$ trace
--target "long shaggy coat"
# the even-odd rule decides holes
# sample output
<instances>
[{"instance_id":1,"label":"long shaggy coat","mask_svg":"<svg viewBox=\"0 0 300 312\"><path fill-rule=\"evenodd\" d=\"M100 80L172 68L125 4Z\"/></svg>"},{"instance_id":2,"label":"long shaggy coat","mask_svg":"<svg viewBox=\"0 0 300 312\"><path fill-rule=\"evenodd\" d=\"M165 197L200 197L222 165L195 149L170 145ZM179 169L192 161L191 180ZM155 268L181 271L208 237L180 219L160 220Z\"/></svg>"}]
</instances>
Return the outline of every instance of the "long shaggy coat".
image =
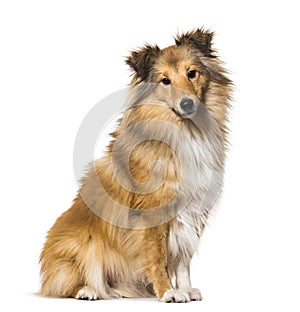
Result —
<instances>
[{"instance_id":1,"label":"long shaggy coat","mask_svg":"<svg viewBox=\"0 0 300 312\"><path fill-rule=\"evenodd\" d=\"M224 153L226 145L226 122L231 90L231 82L226 76L226 72L212 48L213 33L200 28L176 37L174 45L161 50L156 46L147 45L140 49L132 52L126 61L134 73L124 113L117 129L111 136L111 141L105 155L91 164L71 208L61 215L50 230L40 257L42 285L40 292L44 296L71 297L82 299L107 299L121 297L143 297L156 296L164 302L187 302L191 300L201 300L200 290L191 287L189 266L191 259L196 250L209 213L221 190L224 167Z\"/></svg>"}]
</instances>

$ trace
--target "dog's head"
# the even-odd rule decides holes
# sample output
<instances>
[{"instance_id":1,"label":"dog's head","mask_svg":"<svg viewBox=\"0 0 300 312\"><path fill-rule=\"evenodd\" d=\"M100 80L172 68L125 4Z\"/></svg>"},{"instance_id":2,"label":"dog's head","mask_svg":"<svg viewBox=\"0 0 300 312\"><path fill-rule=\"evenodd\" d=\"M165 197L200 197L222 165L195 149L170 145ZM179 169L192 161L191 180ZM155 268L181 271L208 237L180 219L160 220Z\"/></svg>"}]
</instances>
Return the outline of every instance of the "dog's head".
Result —
<instances>
[{"instance_id":1,"label":"dog's head","mask_svg":"<svg viewBox=\"0 0 300 312\"><path fill-rule=\"evenodd\" d=\"M158 46L145 45L144 47L138 50L132 51L130 56L125 60L133 72L133 79L131 85L137 85L145 83L157 84L156 93L158 100L164 102L177 113L183 116L191 115L196 111L198 103L203 102L205 105L207 93L212 84L216 85L225 86L230 85L230 81L226 76L226 71L222 68L218 59L212 47L213 33L202 29L197 29L184 34L178 35L175 39L175 45L166 48L161 50Z\"/></svg>"}]
</instances>

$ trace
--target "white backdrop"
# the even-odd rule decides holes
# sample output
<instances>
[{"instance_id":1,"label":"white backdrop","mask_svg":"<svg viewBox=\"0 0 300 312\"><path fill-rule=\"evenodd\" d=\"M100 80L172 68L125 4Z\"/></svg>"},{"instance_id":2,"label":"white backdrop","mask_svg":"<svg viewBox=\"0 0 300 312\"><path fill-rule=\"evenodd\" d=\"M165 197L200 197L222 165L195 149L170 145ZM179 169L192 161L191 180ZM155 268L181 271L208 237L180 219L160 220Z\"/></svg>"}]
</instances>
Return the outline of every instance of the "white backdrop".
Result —
<instances>
[{"instance_id":1,"label":"white backdrop","mask_svg":"<svg viewBox=\"0 0 300 312\"><path fill-rule=\"evenodd\" d=\"M101 99L111 93L124 87L129 81L129 72L123 61L129 50L146 42L155 43L162 47L173 44L172 35L202 25L216 31L215 44L236 85L230 126L232 146L228 155L225 186L221 207L211 220L202 240L198 256L193 260L192 273L193 284L201 289L205 301L189 303L184 309L207 311L299 311L300 259L299 251L300 221L299 183L300 177L299 125L300 103L298 96L299 82L299 7L296 1L188 1L62 1L12 1L0 1L0 55L1 215L0 223L1 237L1 293L8 310L15 311L15 307L48 311L67 309L99 311L113 307L135 310L149 307L160 310L183 309L183 305L167 305L151 300L118 300L103 302L80 302L73 300L44 299L35 295L39 287L38 258L47 231L59 215L70 206L77 188L72 168L73 146L78 128L86 113Z\"/></svg>"}]
</instances>

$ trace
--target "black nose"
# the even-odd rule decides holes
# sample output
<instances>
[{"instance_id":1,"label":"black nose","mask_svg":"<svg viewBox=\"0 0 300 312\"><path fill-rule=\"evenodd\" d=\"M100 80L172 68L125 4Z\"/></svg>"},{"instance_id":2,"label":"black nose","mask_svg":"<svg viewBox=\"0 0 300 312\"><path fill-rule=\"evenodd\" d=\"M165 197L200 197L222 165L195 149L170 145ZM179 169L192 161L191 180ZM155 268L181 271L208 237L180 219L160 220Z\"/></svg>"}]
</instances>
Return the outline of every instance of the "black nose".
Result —
<instances>
[{"instance_id":1,"label":"black nose","mask_svg":"<svg viewBox=\"0 0 300 312\"><path fill-rule=\"evenodd\" d=\"M181 100L180 105L180 106L184 113L190 114L194 112L195 111L195 107L194 102L193 100L188 98L185 98Z\"/></svg>"}]
</instances>

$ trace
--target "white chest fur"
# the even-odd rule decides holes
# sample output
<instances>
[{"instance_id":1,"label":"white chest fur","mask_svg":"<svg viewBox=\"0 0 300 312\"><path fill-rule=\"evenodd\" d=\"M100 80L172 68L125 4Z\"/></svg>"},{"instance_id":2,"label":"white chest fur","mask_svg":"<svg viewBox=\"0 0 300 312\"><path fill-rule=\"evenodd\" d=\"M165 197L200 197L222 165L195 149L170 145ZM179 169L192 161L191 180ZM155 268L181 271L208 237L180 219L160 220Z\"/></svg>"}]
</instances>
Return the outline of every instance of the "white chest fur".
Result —
<instances>
[{"instance_id":1,"label":"white chest fur","mask_svg":"<svg viewBox=\"0 0 300 312\"><path fill-rule=\"evenodd\" d=\"M170 229L168 247L171 257L180 261L189 261L197 249L201 233L204 227L208 213L217 199L222 186L223 176L223 168L222 164L223 154L223 144L220 132L219 127L211 127L207 136L204 130L202 139L191 134L189 141L181 142L180 153L181 166L183 174L177 189L180 196L188 197L186 200L180 201L184 203L184 207L179 207L179 212L173 221Z\"/></svg>"}]
</instances>

